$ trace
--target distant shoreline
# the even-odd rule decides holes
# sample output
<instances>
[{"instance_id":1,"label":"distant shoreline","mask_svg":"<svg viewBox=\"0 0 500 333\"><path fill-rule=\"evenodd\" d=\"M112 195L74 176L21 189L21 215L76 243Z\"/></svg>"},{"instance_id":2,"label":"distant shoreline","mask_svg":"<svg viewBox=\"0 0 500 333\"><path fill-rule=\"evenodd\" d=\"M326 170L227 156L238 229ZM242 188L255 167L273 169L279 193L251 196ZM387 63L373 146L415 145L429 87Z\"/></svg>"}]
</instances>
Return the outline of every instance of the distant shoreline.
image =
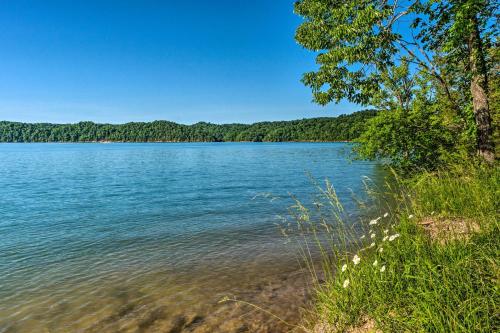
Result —
<instances>
[{"instance_id":1,"label":"distant shoreline","mask_svg":"<svg viewBox=\"0 0 500 333\"><path fill-rule=\"evenodd\" d=\"M18 144L22 143L29 144L37 143L41 144L45 143L58 144L67 144L71 143L88 144L100 144L135 143L139 144L152 143L355 143L356 141L341 140L335 141L324 141L304 140L302 141L22 141L16 142L0 141L0 143L5 144Z\"/></svg>"},{"instance_id":2,"label":"distant shoreline","mask_svg":"<svg viewBox=\"0 0 500 333\"><path fill-rule=\"evenodd\" d=\"M90 122L82 122L71 124L27 123L0 121L0 142L61 142L65 143L88 142L102 143L113 142L141 143L152 142L170 143L177 142L350 142L356 140L366 128L368 123L377 113L373 109L335 117L312 118L290 121L261 122L252 124L216 124L201 122L191 125L185 125L167 121L160 121L117 124L101 124Z\"/></svg>"}]
</instances>

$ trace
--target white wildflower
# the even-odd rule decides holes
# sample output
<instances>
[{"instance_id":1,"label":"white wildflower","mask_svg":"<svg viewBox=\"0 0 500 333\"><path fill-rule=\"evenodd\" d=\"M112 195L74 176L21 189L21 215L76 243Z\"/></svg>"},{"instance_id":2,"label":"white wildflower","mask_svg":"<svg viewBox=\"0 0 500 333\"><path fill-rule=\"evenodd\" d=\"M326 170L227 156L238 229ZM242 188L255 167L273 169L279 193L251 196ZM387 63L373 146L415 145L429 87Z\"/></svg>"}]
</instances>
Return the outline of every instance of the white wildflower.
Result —
<instances>
[{"instance_id":1,"label":"white wildflower","mask_svg":"<svg viewBox=\"0 0 500 333\"><path fill-rule=\"evenodd\" d=\"M373 266L377 266L378 264L378 260L376 260L373 262Z\"/></svg>"},{"instance_id":2,"label":"white wildflower","mask_svg":"<svg viewBox=\"0 0 500 333\"><path fill-rule=\"evenodd\" d=\"M382 216L385 218L389 216L389 213L387 212Z\"/></svg>"},{"instance_id":3,"label":"white wildflower","mask_svg":"<svg viewBox=\"0 0 500 333\"><path fill-rule=\"evenodd\" d=\"M383 237L382 241L384 242L390 237L386 235L386 236Z\"/></svg>"},{"instance_id":4,"label":"white wildflower","mask_svg":"<svg viewBox=\"0 0 500 333\"><path fill-rule=\"evenodd\" d=\"M379 248L378 252L381 253L383 252L383 248L381 248L383 247Z\"/></svg>"},{"instance_id":5,"label":"white wildflower","mask_svg":"<svg viewBox=\"0 0 500 333\"><path fill-rule=\"evenodd\" d=\"M377 236L375 235L377 234L373 233L370 235L371 239L373 239Z\"/></svg>"},{"instance_id":6,"label":"white wildflower","mask_svg":"<svg viewBox=\"0 0 500 333\"><path fill-rule=\"evenodd\" d=\"M375 246L376 245L375 242L372 242L369 247L371 248Z\"/></svg>"},{"instance_id":7,"label":"white wildflower","mask_svg":"<svg viewBox=\"0 0 500 333\"><path fill-rule=\"evenodd\" d=\"M361 240L365 238L365 235L362 235L360 238Z\"/></svg>"},{"instance_id":8,"label":"white wildflower","mask_svg":"<svg viewBox=\"0 0 500 333\"><path fill-rule=\"evenodd\" d=\"M354 264L355 265L359 264L360 260L360 257L357 255L355 255L352 260Z\"/></svg>"},{"instance_id":9,"label":"white wildflower","mask_svg":"<svg viewBox=\"0 0 500 333\"><path fill-rule=\"evenodd\" d=\"M369 225L376 225L381 218L382 217L377 217L379 218L374 219L369 222Z\"/></svg>"},{"instance_id":10,"label":"white wildflower","mask_svg":"<svg viewBox=\"0 0 500 333\"><path fill-rule=\"evenodd\" d=\"M386 266L384 265L380 268L380 272L384 272L386 270Z\"/></svg>"},{"instance_id":11,"label":"white wildflower","mask_svg":"<svg viewBox=\"0 0 500 333\"><path fill-rule=\"evenodd\" d=\"M218 303L224 303L230 300L231 299L227 296L224 296L221 300L220 299Z\"/></svg>"},{"instance_id":12,"label":"white wildflower","mask_svg":"<svg viewBox=\"0 0 500 333\"><path fill-rule=\"evenodd\" d=\"M347 264L344 264L341 269L342 273L343 271L344 273L347 268Z\"/></svg>"},{"instance_id":13,"label":"white wildflower","mask_svg":"<svg viewBox=\"0 0 500 333\"><path fill-rule=\"evenodd\" d=\"M414 218L414 215L411 214L407 217L410 219Z\"/></svg>"},{"instance_id":14,"label":"white wildflower","mask_svg":"<svg viewBox=\"0 0 500 333\"><path fill-rule=\"evenodd\" d=\"M347 288L348 287L350 282L349 283L349 279L345 279L347 280L344 280L343 284L343 288Z\"/></svg>"},{"instance_id":15,"label":"white wildflower","mask_svg":"<svg viewBox=\"0 0 500 333\"><path fill-rule=\"evenodd\" d=\"M401 234L396 233L398 234L391 235L389 238L389 241L392 241L401 236L399 235Z\"/></svg>"},{"instance_id":16,"label":"white wildflower","mask_svg":"<svg viewBox=\"0 0 500 333\"><path fill-rule=\"evenodd\" d=\"M385 233L383 234L388 234L389 230L387 229L386 228L383 232Z\"/></svg>"}]
</instances>

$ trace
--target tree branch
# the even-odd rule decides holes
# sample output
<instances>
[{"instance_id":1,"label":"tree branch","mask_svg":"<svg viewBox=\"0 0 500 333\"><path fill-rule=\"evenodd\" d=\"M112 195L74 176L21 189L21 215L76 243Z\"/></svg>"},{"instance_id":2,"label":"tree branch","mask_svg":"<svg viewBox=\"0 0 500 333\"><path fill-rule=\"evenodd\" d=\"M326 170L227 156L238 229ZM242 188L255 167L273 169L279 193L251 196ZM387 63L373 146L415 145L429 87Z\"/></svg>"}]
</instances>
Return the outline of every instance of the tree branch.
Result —
<instances>
[{"instance_id":1,"label":"tree branch","mask_svg":"<svg viewBox=\"0 0 500 333\"><path fill-rule=\"evenodd\" d=\"M452 96L447 83L441 75L437 71L429 58L429 64L422 60L409 48L405 44L404 40L396 40L397 43L416 61L418 65L422 66L430 74L437 79L445 91L445 93L449 101L456 107L456 103Z\"/></svg>"}]
</instances>

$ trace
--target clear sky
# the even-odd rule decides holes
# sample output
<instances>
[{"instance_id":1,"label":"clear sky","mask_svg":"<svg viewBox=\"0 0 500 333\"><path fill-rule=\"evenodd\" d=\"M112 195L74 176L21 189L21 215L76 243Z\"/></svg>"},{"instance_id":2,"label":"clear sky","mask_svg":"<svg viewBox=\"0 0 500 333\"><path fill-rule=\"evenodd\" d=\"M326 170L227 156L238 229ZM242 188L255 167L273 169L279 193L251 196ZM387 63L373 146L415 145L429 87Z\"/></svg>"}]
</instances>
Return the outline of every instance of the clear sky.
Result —
<instances>
[{"instance_id":1,"label":"clear sky","mask_svg":"<svg viewBox=\"0 0 500 333\"><path fill-rule=\"evenodd\" d=\"M0 1L0 120L65 123L86 120L115 123L162 119L185 123L204 121L220 123L294 119L321 116L332 116L357 110L361 107L346 103L321 107L311 103L311 91L300 82L301 74L316 67L313 54L301 48L293 39L295 29L301 20L293 14L293 0L206 0L158 1L140 0L30 1Z\"/></svg>"}]
</instances>

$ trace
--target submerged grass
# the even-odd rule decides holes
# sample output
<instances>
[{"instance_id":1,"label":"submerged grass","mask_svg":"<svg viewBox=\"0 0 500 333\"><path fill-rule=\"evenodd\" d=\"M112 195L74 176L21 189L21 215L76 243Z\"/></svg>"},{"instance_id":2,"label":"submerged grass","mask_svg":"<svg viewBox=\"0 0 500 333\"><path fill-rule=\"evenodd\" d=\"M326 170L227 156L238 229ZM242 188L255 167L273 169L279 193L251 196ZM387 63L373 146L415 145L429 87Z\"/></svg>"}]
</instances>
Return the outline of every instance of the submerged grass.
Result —
<instances>
[{"instance_id":1,"label":"submerged grass","mask_svg":"<svg viewBox=\"0 0 500 333\"><path fill-rule=\"evenodd\" d=\"M409 180L401 180L394 175L395 181L388 182L383 195L391 194L392 210L385 208L377 219L348 225L344 224L345 214L332 186L328 182L322 192L323 200L318 200L312 209L307 208L299 202L293 207L299 231L303 259L316 280L315 308L311 315L307 329L312 332L353 332L369 319L382 332L491 332L500 330L499 258L500 248L500 236L498 222L499 183L500 175L499 168L470 164L438 172L420 174ZM447 242L438 242L418 223L428 217L453 221L466 218L480 227L467 237L451 239ZM315 253L322 257L320 270L314 264Z\"/></svg>"}]
</instances>

